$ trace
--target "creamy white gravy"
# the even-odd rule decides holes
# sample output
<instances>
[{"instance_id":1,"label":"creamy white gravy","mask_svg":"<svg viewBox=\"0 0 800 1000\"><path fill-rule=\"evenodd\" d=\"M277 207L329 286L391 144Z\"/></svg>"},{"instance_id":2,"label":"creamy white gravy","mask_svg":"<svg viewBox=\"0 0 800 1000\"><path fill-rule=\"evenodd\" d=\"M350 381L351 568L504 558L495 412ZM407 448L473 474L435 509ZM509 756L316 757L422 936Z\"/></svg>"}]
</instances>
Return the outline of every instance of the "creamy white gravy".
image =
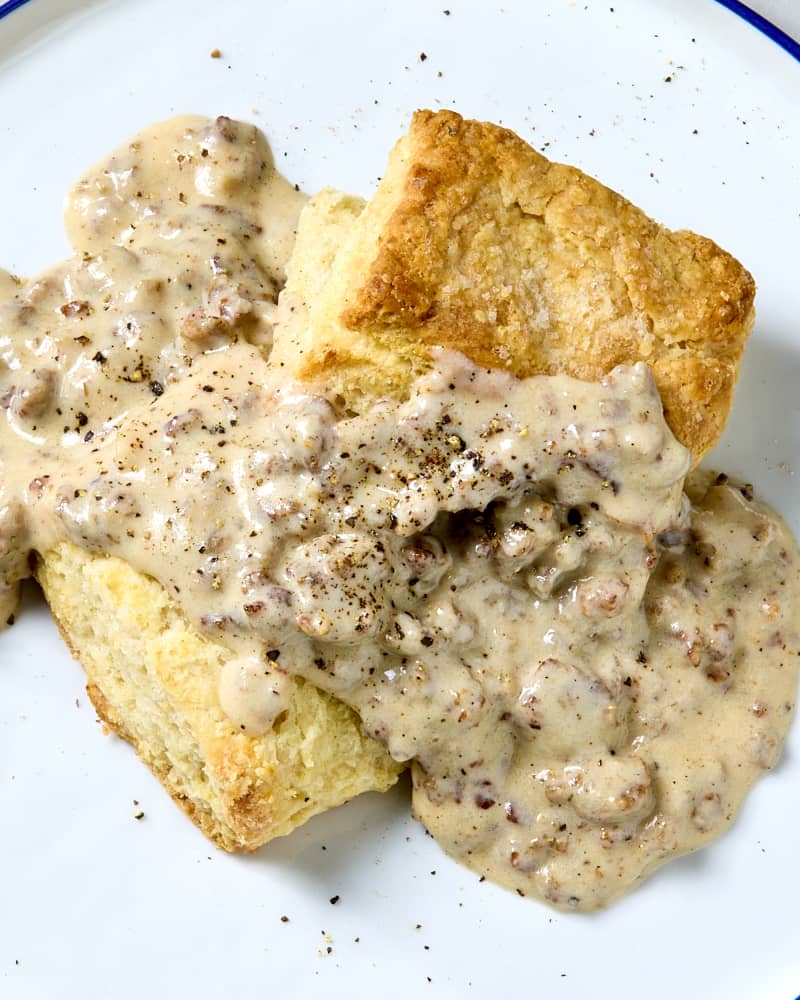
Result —
<instances>
[{"instance_id":1,"label":"creamy white gravy","mask_svg":"<svg viewBox=\"0 0 800 1000\"><path fill-rule=\"evenodd\" d=\"M668 857L699 847L726 829L754 778L776 762L794 707L798 653L798 553L788 529L744 486L706 472L686 476L690 459L664 423L659 399L646 366L620 367L597 385L557 376L526 379L478 369L457 354L442 352L405 402L383 400L358 417L339 414L325 387L291 384L268 364L273 318L302 198L276 173L259 132L228 120L181 119L146 131L76 186L67 218L76 257L29 284L0 279L0 406L0 575L8 617L18 581L28 574L28 555L67 539L91 551L118 555L163 584L202 633L232 650L219 684L221 706L247 733L262 734L281 716L288 674L307 678L357 709L366 728L400 761L413 761L415 813L449 853L485 876L560 907L588 910L607 904Z\"/></svg>"}]
</instances>

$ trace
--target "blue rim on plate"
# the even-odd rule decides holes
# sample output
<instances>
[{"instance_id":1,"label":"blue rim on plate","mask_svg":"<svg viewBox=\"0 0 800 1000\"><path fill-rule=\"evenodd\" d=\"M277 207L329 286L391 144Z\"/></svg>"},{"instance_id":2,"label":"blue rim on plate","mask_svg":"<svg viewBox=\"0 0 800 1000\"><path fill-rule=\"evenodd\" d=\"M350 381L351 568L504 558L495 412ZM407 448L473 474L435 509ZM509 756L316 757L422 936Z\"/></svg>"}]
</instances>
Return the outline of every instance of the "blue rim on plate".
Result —
<instances>
[{"instance_id":1,"label":"blue rim on plate","mask_svg":"<svg viewBox=\"0 0 800 1000\"><path fill-rule=\"evenodd\" d=\"M7 2L0 3L0 20L29 1L27 0L7 0Z\"/></svg>"},{"instance_id":2,"label":"blue rim on plate","mask_svg":"<svg viewBox=\"0 0 800 1000\"><path fill-rule=\"evenodd\" d=\"M800 43L766 18L738 0L715 0L721 5L744 20L781 47L800 63ZM0 20L29 2L29 0L6 0L0 3Z\"/></svg>"},{"instance_id":3,"label":"blue rim on plate","mask_svg":"<svg viewBox=\"0 0 800 1000\"><path fill-rule=\"evenodd\" d=\"M766 18L738 0L716 0L723 6L750 24L780 46L793 57L800 62L800 43L782 30ZM3 10L0 6L0 16Z\"/></svg>"}]
</instances>

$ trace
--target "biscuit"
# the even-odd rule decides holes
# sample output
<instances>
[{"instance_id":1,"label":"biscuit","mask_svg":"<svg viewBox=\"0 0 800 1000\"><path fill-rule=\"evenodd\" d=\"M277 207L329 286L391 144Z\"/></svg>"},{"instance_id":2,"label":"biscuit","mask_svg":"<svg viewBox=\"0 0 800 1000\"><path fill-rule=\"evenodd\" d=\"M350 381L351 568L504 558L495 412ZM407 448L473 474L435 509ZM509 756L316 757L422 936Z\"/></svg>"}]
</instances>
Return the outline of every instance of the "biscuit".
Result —
<instances>
[{"instance_id":1,"label":"biscuit","mask_svg":"<svg viewBox=\"0 0 800 1000\"><path fill-rule=\"evenodd\" d=\"M663 228L627 200L575 168L551 162L510 131L488 123L466 120L452 111L418 111L407 134L396 145L374 197L356 219L354 205L326 192L304 210L291 271L305 277L290 283L272 358L299 379L333 381L347 406L357 409L380 394L403 395L413 378L428 366L431 345L457 348L481 366L508 368L520 376L559 372L594 381L616 365L642 360L651 365L670 427L697 462L713 446L725 425L744 345L754 320L755 282L741 264L705 236ZM341 243L334 254L328 240L326 263L313 280L308 276L318 268L314 244L327 223ZM309 280L315 293L301 300Z\"/></svg>"},{"instance_id":2,"label":"biscuit","mask_svg":"<svg viewBox=\"0 0 800 1000\"><path fill-rule=\"evenodd\" d=\"M62 634L87 675L87 691L101 719L121 737L129 741L176 802L215 843L226 850L252 850L273 838L287 833L317 813L333 807L367 790L386 791L402 771L379 744L364 734L357 716L347 707L303 681L293 682L287 712L267 734L257 737L243 733L221 712L216 685L222 663L232 655L227 649L203 638L194 630L160 585L117 558L92 555L67 542L42 556L36 573Z\"/></svg>"}]
</instances>

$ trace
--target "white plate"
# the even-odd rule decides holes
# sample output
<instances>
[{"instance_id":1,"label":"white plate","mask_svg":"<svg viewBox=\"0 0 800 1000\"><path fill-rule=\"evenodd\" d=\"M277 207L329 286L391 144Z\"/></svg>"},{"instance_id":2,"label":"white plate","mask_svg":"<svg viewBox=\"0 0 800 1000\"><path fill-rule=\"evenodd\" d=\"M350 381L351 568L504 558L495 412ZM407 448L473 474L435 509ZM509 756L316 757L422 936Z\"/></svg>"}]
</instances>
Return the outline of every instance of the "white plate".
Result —
<instances>
[{"instance_id":1,"label":"white plate","mask_svg":"<svg viewBox=\"0 0 800 1000\"><path fill-rule=\"evenodd\" d=\"M29 274L67 252L60 222L60 202L71 180L88 164L147 122L182 111L239 116L262 125L285 172L310 192L326 183L368 194L413 108L445 106L509 125L553 157L570 161L605 180L667 224L707 233L742 259L759 279L759 321L747 353L730 427L712 459L715 465L749 479L800 529L794 472L800 472L800 357L797 304L800 64L713 0L579 0L468 2L337 3L188 0L109 2L34 0L0 23L0 266ZM710 850L671 864L619 905L593 917L562 915L484 883L446 858L407 816L407 790L370 796L318 819L249 859L214 850L176 809L125 744L102 735L83 692L81 671L70 659L33 591L19 622L0 639L0 996L4 998L132 997L179 995L449 997L779 998L789 1000L800 991L796 846L800 817L800 727L795 727L782 763L754 789L732 831ZM134 798L147 816L136 822Z\"/></svg>"}]
</instances>

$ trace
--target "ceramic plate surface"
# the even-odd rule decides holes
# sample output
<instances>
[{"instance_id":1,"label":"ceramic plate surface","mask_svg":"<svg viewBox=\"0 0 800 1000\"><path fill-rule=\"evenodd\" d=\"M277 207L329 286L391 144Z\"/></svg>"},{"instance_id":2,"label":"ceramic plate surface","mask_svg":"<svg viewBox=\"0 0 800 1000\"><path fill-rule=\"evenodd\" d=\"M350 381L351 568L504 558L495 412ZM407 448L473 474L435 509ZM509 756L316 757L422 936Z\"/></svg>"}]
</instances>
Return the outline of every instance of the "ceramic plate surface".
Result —
<instances>
[{"instance_id":1,"label":"ceramic plate surface","mask_svg":"<svg viewBox=\"0 0 800 1000\"><path fill-rule=\"evenodd\" d=\"M709 463L748 480L800 531L800 333L797 249L800 245L800 65L785 50L713 0L658 0L347 3L186 0L109 2L33 0L0 20L0 267L29 275L67 253L60 211L68 185L85 167L142 126L178 112L223 113L255 121L266 133L280 168L309 193L327 184L368 195L382 172L389 148L417 107L446 107L508 125L552 158L568 161L603 179L667 225L704 232L738 256L759 280L758 321L746 356L729 427ZM101 733L81 677L32 587L18 623L0 637L0 994L1 998L281 997L473 997L756 998L790 1000L800 992L797 840L800 827L800 726L795 726L781 764L755 787L732 830L710 849L670 864L613 909L591 916L563 915L485 883L447 858L408 816L408 788L361 798L249 857L228 856L212 848L175 807L126 745Z\"/></svg>"}]
</instances>

